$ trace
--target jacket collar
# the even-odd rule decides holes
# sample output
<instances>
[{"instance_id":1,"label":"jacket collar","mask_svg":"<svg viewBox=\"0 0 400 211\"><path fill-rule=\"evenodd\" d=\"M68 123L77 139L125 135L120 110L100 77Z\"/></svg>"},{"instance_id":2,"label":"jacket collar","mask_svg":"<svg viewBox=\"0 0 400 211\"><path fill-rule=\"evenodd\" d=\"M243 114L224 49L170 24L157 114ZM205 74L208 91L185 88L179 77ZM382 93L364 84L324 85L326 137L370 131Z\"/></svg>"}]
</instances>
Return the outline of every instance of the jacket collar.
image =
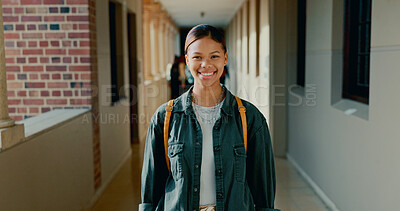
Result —
<instances>
[{"instance_id":1,"label":"jacket collar","mask_svg":"<svg viewBox=\"0 0 400 211\"><path fill-rule=\"evenodd\" d=\"M192 96L193 84L189 89L189 90L184 93L179 97L174 100L174 107L172 112L185 112L186 115L190 115L190 114L194 115L194 111L192 105L192 99L191 101ZM223 85L221 85L224 90L225 90L226 96L221 107L222 111L221 113L232 116L233 114L233 108L235 105L235 98L233 94Z\"/></svg>"}]
</instances>

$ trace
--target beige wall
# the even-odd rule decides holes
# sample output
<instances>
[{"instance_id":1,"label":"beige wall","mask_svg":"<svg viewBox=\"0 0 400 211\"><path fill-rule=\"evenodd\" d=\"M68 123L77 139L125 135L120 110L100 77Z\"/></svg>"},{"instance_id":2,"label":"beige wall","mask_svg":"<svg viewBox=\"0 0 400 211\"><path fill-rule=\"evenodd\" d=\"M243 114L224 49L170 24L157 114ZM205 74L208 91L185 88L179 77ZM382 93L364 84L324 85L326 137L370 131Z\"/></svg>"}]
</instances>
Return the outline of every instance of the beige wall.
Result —
<instances>
[{"instance_id":1,"label":"beige wall","mask_svg":"<svg viewBox=\"0 0 400 211\"><path fill-rule=\"evenodd\" d=\"M270 129L273 124L270 117L270 60L270 37L269 4L270 0L260 0L260 27L260 31L256 33L256 0L249 0L247 4L246 0L234 16L226 29L226 34L229 58L228 63L230 77L227 83L228 88L235 94L257 106L267 119ZM260 36L260 45L259 52L257 52L256 39L256 35ZM259 66L257 67L256 60L259 56ZM260 73L257 77L256 70L258 67ZM249 7L249 22L247 15L248 12L247 7ZM247 31L247 25L249 25L249 34Z\"/></svg>"},{"instance_id":2,"label":"beige wall","mask_svg":"<svg viewBox=\"0 0 400 211\"><path fill-rule=\"evenodd\" d=\"M97 24L98 59L99 95L99 100L100 142L101 152L102 188L104 188L112 178L119 167L124 160L131 151L130 142L130 126L129 99L122 99L114 105L111 105L111 93L107 89L111 83L109 26L108 11L108 5L107 1L101 4L96 4ZM124 72L125 84L129 84L129 75L128 71L129 67L127 27L127 14L128 10L132 11L136 14L137 28L137 44L138 66L139 112L142 112L143 108L140 100L142 97L140 92L143 88L142 71L142 64L141 59L142 55L141 28L141 0L120 0L116 1L123 5L122 26L123 52Z\"/></svg>"},{"instance_id":3,"label":"beige wall","mask_svg":"<svg viewBox=\"0 0 400 211\"><path fill-rule=\"evenodd\" d=\"M400 100L398 96L400 72L398 68L400 64L400 31L395 22L399 18L400 2L396 1L373 1L372 12L372 27L370 71L370 102L367 108L366 118L361 118L355 115L347 115L341 110L334 107L331 100L333 83L338 82L331 79L342 65L336 65L335 49L339 46L332 30L338 28L333 22L340 13L333 13L332 6L341 3L333 0L328 1L310 0L307 4L306 84L316 85L316 106L289 106L289 147L288 154L312 180L333 204L340 210L397 210L400 191L400 169L397 162L400 158L398 151L400 145L398 132L400 115L398 111ZM307 102L307 89L301 99ZM296 72L290 71L288 75L292 75ZM288 95L293 99L294 95Z\"/></svg>"},{"instance_id":4,"label":"beige wall","mask_svg":"<svg viewBox=\"0 0 400 211\"><path fill-rule=\"evenodd\" d=\"M91 113L89 112L68 121L60 124L48 131L26 141L26 142L0 153L0 200L1 210L80 210L86 207L89 203L94 193L93 154Z\"/></svg>"}]
</instances>

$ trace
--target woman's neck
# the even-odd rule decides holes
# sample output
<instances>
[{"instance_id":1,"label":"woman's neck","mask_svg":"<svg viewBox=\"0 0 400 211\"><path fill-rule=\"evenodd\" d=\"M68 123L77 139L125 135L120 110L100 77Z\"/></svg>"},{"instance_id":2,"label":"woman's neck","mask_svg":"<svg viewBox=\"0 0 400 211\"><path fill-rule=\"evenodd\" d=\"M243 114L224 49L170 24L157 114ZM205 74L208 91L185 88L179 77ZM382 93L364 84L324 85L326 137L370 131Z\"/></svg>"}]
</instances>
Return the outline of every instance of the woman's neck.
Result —
<instances>
[{"instance_id":1,"label":"woman's neck","mask_svg":"<svg viewBox=\"0 0 400 211\"><path fill-rule=\"evenodd\" d=\"M197 84L195 84L193 88L193 92L192 94L195 100L195 103L200 106L209 107L214 106L220 103L222 100L224 96L222 96L223 94L223 90L220 84L217 84L217 86L208 87Z\"/></svg>"}]
</instances>

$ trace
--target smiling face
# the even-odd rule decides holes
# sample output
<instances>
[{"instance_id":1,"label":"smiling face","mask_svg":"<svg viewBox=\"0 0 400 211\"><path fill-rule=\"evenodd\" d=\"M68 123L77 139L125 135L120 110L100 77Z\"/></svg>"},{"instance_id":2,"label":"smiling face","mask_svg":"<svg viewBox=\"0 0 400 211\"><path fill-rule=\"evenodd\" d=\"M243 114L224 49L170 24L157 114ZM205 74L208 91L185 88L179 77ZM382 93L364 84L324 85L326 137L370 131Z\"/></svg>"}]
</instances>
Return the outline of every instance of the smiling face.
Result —
<instances>
[{"instance_id":1,"label":"smiling face","mask_svg":"<svg viewBox=\"0 0 400 211\"><path fill-rule=\"evenodd\" d=\"M221 44L215 41L209 37L204 37L195 41L188 47L187 52L185 56L187 64L194 78L196 85L212 88L220 86L220 78L223 73L225 64L227 63L228 58L228 54L224 50Z\"/></svg>"}]
</instances>

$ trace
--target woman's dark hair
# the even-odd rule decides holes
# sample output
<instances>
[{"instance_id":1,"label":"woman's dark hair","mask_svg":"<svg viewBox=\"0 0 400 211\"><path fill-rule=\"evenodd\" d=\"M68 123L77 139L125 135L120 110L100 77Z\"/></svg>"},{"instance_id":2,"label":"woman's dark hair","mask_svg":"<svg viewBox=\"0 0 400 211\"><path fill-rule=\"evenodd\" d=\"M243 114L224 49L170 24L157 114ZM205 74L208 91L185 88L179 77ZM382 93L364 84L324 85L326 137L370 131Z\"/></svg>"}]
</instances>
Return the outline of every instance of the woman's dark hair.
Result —
<instances>
[{"instance_id":1,"label":"woman's dark hair","mask_svg":"<svg viewBox=\"0 0 400 211\"><path fill-rule=\"evenodd\" d=\"M190 45L197 40L202 38L205 37L209 37L215 41L221 44L223 49L224 49L224 53L227 52L226 44L223 32L222 32L218 29L210 25L203 24L193 27L188 33L185 43L185 55L187 54L187 50Z\"/></svg>"}]
</instances>

